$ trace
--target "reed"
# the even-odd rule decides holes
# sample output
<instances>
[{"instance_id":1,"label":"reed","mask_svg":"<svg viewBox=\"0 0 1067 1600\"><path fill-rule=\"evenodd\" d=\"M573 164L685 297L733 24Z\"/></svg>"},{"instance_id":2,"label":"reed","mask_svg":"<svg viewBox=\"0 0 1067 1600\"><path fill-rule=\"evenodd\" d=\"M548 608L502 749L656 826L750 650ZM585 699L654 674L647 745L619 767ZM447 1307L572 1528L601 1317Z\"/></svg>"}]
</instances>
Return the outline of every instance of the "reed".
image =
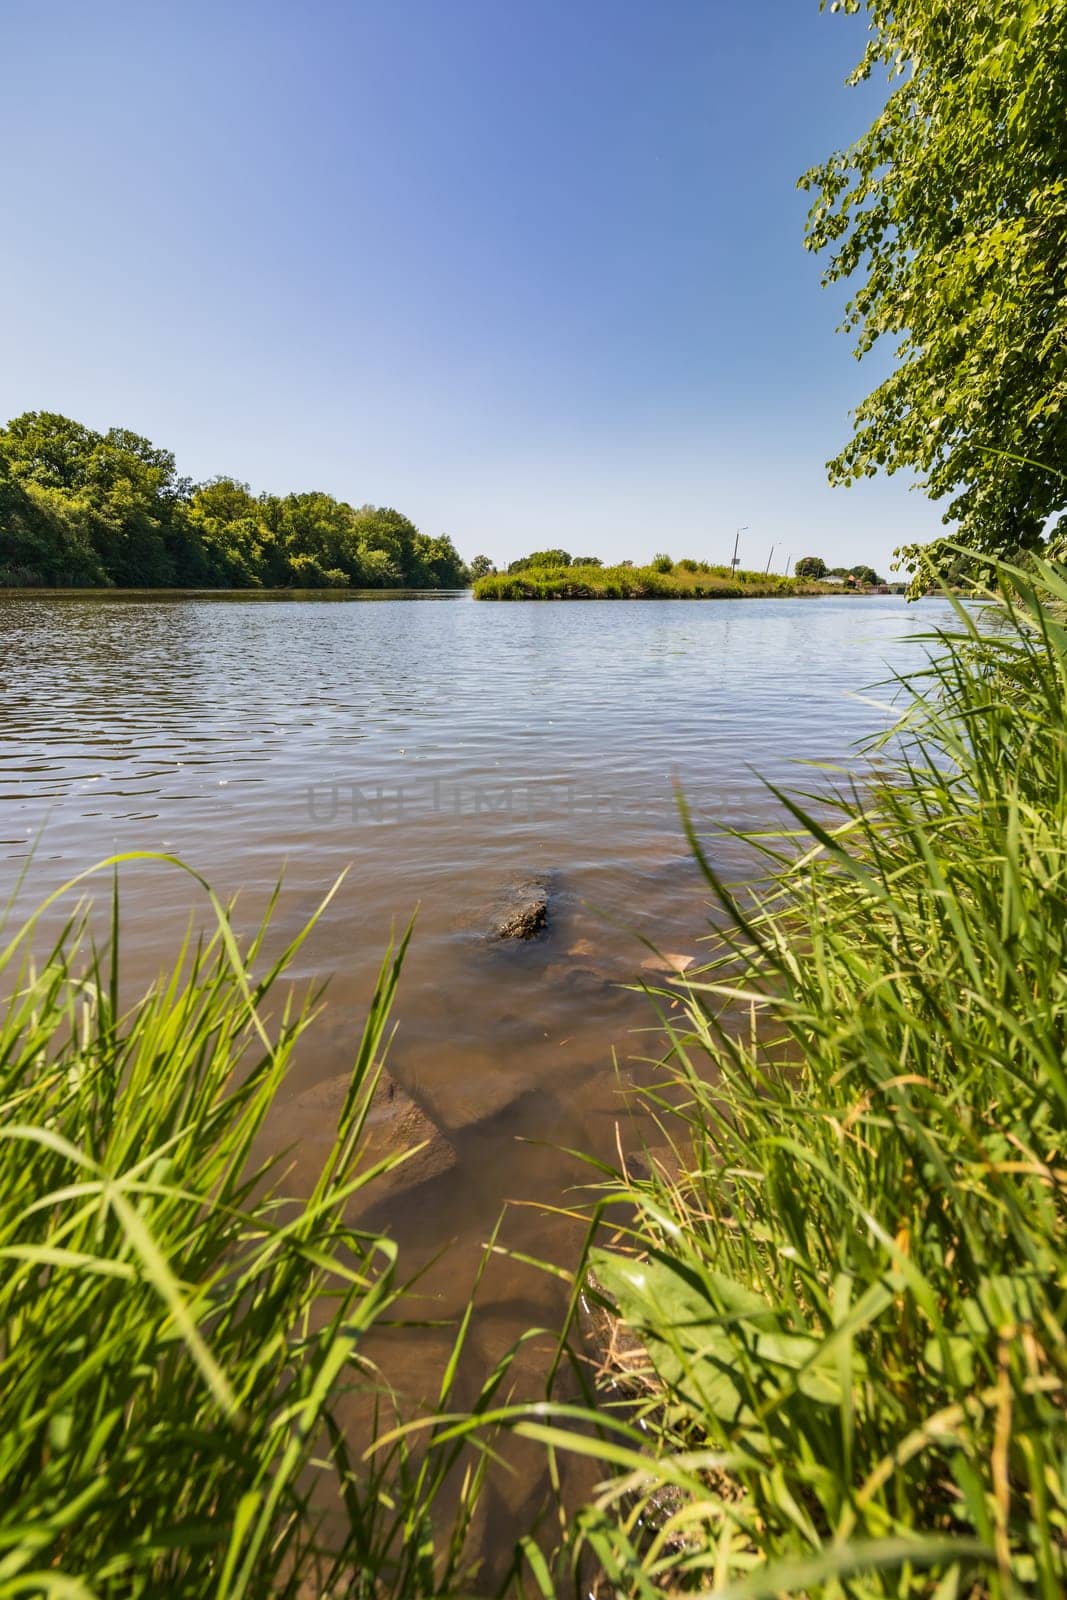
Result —
<instances>
[{"instance_id":1,"label":"reed","mask_svg":"<svg viewBox=\"0 0 1067 1600\"><path fill-rule=\"evenodd\" d=\"M0 986L9 996L0 1027L0 1595L85 1596L418 1596L452 1592L464 1573L464 1538L482 1480L477 1460L445 1515L432 1509L457 1454L446 1449L416 1461L401 1440L361 1461L335 1420L338 1404L356 1392L381 1429L395 1420L389 1393L362 1352L367 1333L395 1313L402 1289L394 1243L349 1221L353 1206L397 1156L372 1168L361 1156L363 1124L378 1075L406 937L387 952L354 1060L349 1090L333 1144L307 1197L286 1197L283 1163L256 1160L255 1144L317 1001L288 983L286 972L315 919L276 957L265 951L270 914L250 940L238 942L228 910L209 891L212 931L185 941L170 969L128 1010L120 1002L119 906L115 890L108 943L97 949L86 905L71 910L41 952L43 920L67 902L62 892L0 943Z\"/></svg>"},{"instance_id":2,"label":"reed","mask_svg":"<svg viewBox=\"0 0 1067 1600\"><path fill-rule=\"evenodd\" d=\"M779 837L749 839L763 887L741 894L726 886L690 828L717 911L710 961L660 992L667 1050L656 1086L644 1094L669 1152L642 1179L605 1175L581 1293L598 1298L638 1340L643 1357L611 1372L596 1408L544 1407L509 1420L549 1448L594 1455L607 1474L597 1498L571 1517L556 1570L530 1546L524 1593L587 1592L591 1562L602 1575L601 1594L713 1593L720 1596L1061 1596L1067 1586L1067 1159L1067 572L1040 562L1028 573L1003 566L989 609L956 608L956 625L932 641L929 667L902 685L904 719L874 752L872 780L822 801L780 792L786 826Z\"/></svg>"}]
</instances>

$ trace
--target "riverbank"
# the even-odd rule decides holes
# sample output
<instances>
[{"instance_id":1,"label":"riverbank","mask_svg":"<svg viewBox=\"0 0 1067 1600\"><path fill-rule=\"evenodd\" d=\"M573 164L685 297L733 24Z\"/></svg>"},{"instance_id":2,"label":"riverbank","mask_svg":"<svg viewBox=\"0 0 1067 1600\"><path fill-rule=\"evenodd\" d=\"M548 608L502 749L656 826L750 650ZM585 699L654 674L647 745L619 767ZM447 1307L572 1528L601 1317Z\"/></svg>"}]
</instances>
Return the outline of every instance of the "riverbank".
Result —
<instances>
[{"instance_id":1,"label":"riverbank","mask_svg":"<svg viewBox=\"0 0 1067 1600\"><path fill-rule=\"evenodd\" d=\"M0 600L21 600L26 601L61 600L154 602L211 601L262 602L283 601L347 602L354 601L388 602L392 601L457 599L468 594L469 588L378 588L370 589L331 587L302 588L289 586L247 588L219 586L206 587L152 586L136 587L96 585L28 585L12 586L0 584Z\"/></svg>"},{"instance_id":2,"label":"riverbank","mask_svg":"<svg viewBox=\"0 0 1067 1600\"><path fill-rule=\"evenodd\" d=\"M588 599L705 599L810 597L877 592L793 578L694 562L663 571L654 564L641 567L578 565L554 567L533 566L517 573L488 574L473 584L474 599L504 601Z\"/></svg>"}]
</instances>

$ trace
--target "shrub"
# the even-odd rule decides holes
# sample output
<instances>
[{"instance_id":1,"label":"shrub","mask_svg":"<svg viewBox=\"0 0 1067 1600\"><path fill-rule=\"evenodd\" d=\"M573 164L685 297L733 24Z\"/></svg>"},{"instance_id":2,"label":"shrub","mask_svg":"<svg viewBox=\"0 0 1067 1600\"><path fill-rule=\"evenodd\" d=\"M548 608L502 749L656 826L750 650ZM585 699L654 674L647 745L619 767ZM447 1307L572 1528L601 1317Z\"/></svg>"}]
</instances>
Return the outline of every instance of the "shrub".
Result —
<instances>
[{"instance_id":1,"label":"shrub","mask_svg":"<svg viewBox=\"0 0 1067 1600\"><path fill-rule=\"evenodd\" d=\"M660 553L653 558L651 565L654 570L661 573L670 573L673 569L674 563L669 555Z\"/></svg>"}]
</instances>

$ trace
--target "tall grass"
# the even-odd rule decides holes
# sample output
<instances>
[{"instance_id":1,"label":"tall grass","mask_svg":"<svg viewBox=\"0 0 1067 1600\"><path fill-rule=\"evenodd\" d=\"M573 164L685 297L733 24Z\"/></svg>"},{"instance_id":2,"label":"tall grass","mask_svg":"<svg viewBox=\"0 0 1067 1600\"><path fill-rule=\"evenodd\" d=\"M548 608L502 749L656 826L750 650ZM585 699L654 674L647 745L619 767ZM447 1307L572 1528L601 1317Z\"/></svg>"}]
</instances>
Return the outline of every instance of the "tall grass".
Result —
<instances>
[{"instance_id":1,"label":"tall grass","mask_svg":"<svg viewBox=\"0 0 1067 1600\"><path fill-rule=\"evenodd\" d=\"M0 1596L136 1596L433 1595L452 1591L466 1571L462 1545L482 1475L476 1464L460 1489L458 1510L433 1531L431 1511L456 1455L446 1449L416 1462L399 1442L362 1463L337 1422L337 1405L355 1391L389 1426L395 1421L384 1386L361 1353L367 1333L394 1312L402 1287L393 1242L349 1223L350 1207L381 1172L360 1158L363 1124L380 1066L405 941L387 953L361 1038L354 1039L351 1084L330 1150L307 1198L286 1201L278 1167L256 1160L253 1150L316 1001L285 984L286 970L312 924L273 959L265 951L268 921L239 945L226 909L212 897L214 932L182 946L171 969L129 1010L121 1007L117 895L106 949L94 948L86 909L73 911L41 954L41 914L8 936L0 951L0 988L11 997L0 1017Z\"/></svg>"},{"instance_id":2,"label":"tall grass","mask_svg":"<svg viewBox=\"0 0 1067 1600\"><path fill-rule=\"evenodd\" d=\"M663 1004L670 1053L646 1102L660 1120L667 1154L640 1180L617 1174L606 1184L586 1288L638 1336L638 1355L613 1373L591 1435L549 1408L517 1424L551 1448L591 1453L612 1472L596 1500L575 1515L557 1575L532 1550L528 1586L550 1595L596 1560L608 1595L704 1592L740 1596L1061 1596L1067 1589L1067 1158L1067 580L1063 569L1039 564L1031 575L1004 568L995 614L957 610L958 624L932 647L932 666L906 685L911 705L868 788L840 793L830 810L782 793L788 831L752 841L765 886L754 895L732 893L697 845L721 925L710 964L662 994L684 999L684 1023Z\"/></svg>"}]
</instances>

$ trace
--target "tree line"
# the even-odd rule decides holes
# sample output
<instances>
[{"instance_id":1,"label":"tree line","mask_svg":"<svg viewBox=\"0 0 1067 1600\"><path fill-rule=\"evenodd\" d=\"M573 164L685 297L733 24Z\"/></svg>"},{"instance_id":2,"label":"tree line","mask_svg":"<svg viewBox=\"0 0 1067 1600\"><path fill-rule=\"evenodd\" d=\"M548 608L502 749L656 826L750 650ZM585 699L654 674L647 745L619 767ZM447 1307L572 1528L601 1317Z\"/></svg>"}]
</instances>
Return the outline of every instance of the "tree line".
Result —
<instances>
[{"instance_id":1,"label":"tree line","mask_svg":"<svg viewBox=\"0 0 1067 1600\"><path fill-rule=\"evenodd\" d=\"M173 453L124 428L98 432L55 412L27 412L0 428L0 585L171 587L464 587L471 576L449 537L426 535L396 509L369 505L355 507L321 491L255 495L248 485L225 475L197 485L178 474Z\"/></svg>"}]
</instances>

